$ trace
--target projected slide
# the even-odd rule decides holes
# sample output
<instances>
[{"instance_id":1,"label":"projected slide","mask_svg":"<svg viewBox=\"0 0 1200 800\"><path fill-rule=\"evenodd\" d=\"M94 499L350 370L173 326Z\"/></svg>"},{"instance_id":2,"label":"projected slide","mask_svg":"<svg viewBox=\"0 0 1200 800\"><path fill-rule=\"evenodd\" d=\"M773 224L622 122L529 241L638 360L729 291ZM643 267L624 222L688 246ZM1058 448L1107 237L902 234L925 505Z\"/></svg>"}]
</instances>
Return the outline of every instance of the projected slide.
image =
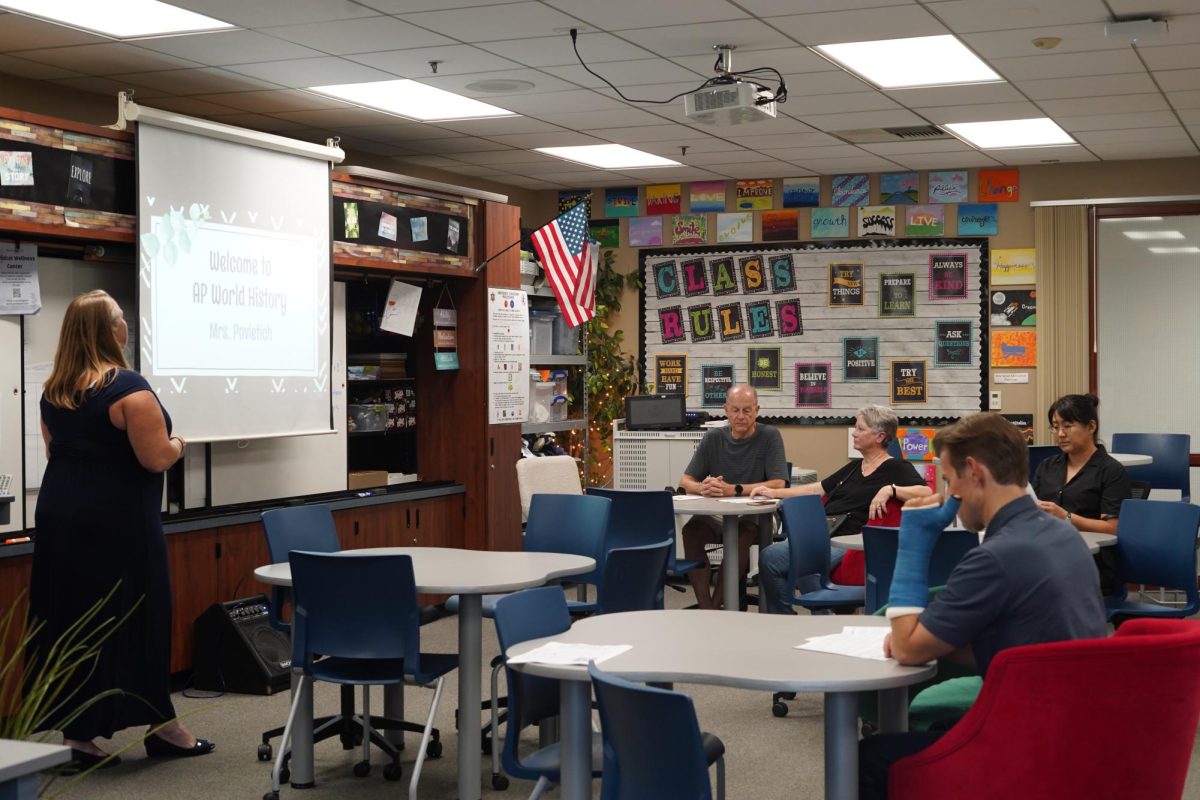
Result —
<instances>
[{"instance_id":1,"label":"projected slide","mask_svg":"<svg viewBox=\"0 0 1200 800\"><path fill-rule=\"evenodd\" d=\"M183 436L208 441L327 432L330 428L330 194L328 162L139 123L137 135L139 198L139 368L157 391Z\"/></svg>"}]
</instances>

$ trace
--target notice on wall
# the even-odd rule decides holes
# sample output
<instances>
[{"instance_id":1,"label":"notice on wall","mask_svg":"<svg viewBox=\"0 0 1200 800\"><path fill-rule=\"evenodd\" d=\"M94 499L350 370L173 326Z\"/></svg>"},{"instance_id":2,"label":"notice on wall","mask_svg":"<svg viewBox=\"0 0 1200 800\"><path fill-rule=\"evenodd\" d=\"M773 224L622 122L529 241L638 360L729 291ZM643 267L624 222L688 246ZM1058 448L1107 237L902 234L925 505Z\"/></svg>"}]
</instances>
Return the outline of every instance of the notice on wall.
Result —
<instances>
[{"instance_id":1,"label":"notice on wall","mask_svg":"<svg viewBox=\"0 0 1200 800\"><path fill-rule=\"evenodd\" d=\"M727 394L734 381L734 364L721 364L719 365L702 365L702 405L706 407L720 407L724 406Z\"/></svg>"},{"instance_id":2,"label":"notice on wall","mask_svg":"<svg viewBox=\"0 0 1200 800\"><path fill-rule=\"evenodd\" d=\"M9 245L0 243L0 315L25 314L34 314L42 308L37 268L37 247L29 244Z\"/></svg>"},{"instance_id":3,"label":"notice on wall","mask_svg":"<svg viewBox=\"0 0 1200 800\"><path fill-rule=\"evenodd\" d=\"M489 422L493 424L516 423L524 422L528 416L529 394L529 367L530 345L528 296L521 291L491 288L489 292L488 331L489 377L488 388Z\"/></svg>"},{"instance_id":4,"label":"notice on wall","mask_svg":"<svg viewBox=\"0 0 1200 800\"><path fill-rule=\"evenodd\" d=\"M686 395L687 385L687 356L680 354L661 354L655 356L655 373L656 393L667 395Z\"/></svg>"}]
</instances>

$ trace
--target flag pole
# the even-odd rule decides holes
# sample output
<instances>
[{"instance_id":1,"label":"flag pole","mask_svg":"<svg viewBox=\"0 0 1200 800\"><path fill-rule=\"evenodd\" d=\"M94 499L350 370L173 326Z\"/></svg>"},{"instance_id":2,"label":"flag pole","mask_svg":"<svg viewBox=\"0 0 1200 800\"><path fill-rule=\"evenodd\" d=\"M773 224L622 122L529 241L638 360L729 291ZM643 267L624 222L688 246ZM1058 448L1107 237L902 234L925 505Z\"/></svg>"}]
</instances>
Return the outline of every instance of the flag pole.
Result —
<instances>
[{"instance_id":1,"label":"flag pole","mask_svg":"<svg viewBox=\"0 0 1200 800\"><path fill-rule=\"evenodd\" d=\"M487 266L491 261L520 244L523 239L519 239L493 254L476 266L473 271L477 273ZM541 225L534 227L535 231L557 220L575 208L573 205L572 208L562 212L549 219Z\"/></svg>"}]
</instances>

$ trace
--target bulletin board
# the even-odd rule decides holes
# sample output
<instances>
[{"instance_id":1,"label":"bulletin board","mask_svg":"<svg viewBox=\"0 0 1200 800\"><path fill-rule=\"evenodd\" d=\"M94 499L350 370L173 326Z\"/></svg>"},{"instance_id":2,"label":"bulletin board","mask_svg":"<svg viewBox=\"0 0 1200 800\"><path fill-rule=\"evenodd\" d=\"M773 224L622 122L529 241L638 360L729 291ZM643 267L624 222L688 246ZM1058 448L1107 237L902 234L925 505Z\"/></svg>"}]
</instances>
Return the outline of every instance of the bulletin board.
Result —
<instances>
[{"instance_id":1,"label":"bulletin board","mask_svg":"<svg viewBox=\"0 0 1200 800\"><path fill-rule=\"evenodd\" d=\"M688 408L720 416L725 390L733 383L749 383L758 390L761 419L774 423L848 424L862 405L877 404L892 406L904 424L939 425L985 408L987 385L988 244L982 238L833 241L758 245L642 249L639 265L645 286L641 294L639 332L643 386L653 382L658 393L686 393Z\"/></svg>"}]
</instances>

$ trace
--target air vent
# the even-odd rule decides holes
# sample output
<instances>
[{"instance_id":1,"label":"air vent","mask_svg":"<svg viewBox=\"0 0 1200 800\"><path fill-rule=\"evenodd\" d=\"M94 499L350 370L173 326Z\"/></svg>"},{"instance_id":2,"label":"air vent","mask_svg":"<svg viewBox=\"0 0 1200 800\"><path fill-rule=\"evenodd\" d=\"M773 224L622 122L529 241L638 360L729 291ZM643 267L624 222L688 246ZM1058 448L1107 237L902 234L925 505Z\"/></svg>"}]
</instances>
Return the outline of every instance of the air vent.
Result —
<instances>
[{"instance_id":1,"label":"air vent","mask_svg":"<svg viewBox=\"0 0 1200 800\"><path fill-rule=\"evenodd\" d=\"M939 127L932 125L862 129L831 132L833 135L851 144L873 144L904 141L944 140L954 138Z\"/></svg>"}]
</instances>

